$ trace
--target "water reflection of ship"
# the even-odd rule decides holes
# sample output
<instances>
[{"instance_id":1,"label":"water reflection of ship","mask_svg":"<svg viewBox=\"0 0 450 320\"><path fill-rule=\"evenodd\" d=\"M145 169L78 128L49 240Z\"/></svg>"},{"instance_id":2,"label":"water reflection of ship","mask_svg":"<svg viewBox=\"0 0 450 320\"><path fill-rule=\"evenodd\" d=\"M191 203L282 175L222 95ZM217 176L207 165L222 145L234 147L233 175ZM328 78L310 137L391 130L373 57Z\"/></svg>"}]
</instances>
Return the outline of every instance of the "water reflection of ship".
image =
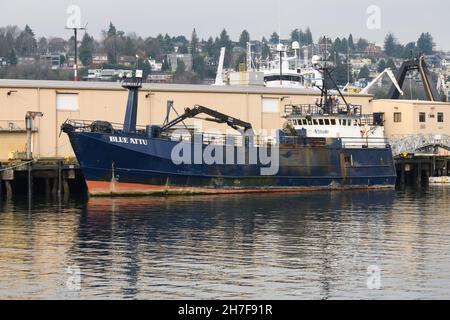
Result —
<instances>
[{"instance_id":1,"label":"water reflection of ship","mask_svg":"<svg viewBox=\"0 0 450 320\"><path fill-rule=\"evenodd\" d=\"M128 284L135 289L144 285L137 280L159 272L159 279L184 283L197 279L201 283L210 279L221 279L229 283L243 281L239 271L251 266L252 270L261 270L262 274L253 276L253 285L258 287L258 282L271 277L269 281L285 281L290 274L295 275L290 282L310 280L311 286L296 288L300 295L325 298L332 297L335 283L344 283L352 270L364 276L366 272L354 269L360 267L350 258L356 254L350 250L362 241L344 233L349 231L348 224L352 224L357 229L378 221L380 211L384 212L385 219L394 214L393 206L396 195L388 191L359 191L350 193L331 193L323 192L283 196L283 202L279 195L270 194L263 198L252 195L207 196L134 199L128 198L91 198L87 206L87 219L91 222L78 229L103 230L103 237L115 243L129 242L125 250L114 251L111 247L105 248L117 263L127 260L130 265L125 271ZM85 243L92 236L80 234L79 243ZM152 292L162 285L161 281L152 285ZM273 269L283 269L285 273L271 274ZM329 225L329 232L323 234L323 225ZM200 294L201 286L191 293L195 296ZM132 230L125 239L118 239L125 236L125 230ZM193 263L200 255L202 264ZM350 268L342 271L338 266L344 266ZM190 272L183 272L190 266ZM375 214L367 216L371 210ZM139 263L141 267L131 266ZM342 241L345 236L349 241ZM90 263L100 263L96 260ZM227 271L233 269L235 273Z\"/></svg>"}]
</instances>

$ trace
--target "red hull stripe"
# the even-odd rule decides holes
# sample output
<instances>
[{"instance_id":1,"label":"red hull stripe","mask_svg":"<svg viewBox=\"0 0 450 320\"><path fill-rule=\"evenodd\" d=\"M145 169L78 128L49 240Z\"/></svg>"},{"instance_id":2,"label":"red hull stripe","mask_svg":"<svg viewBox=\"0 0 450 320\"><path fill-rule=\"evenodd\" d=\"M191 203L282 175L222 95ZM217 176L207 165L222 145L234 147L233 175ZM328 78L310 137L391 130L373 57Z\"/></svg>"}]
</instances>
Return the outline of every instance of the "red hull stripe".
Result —
<instances>
[{"instance_id":1,"label":"red hull stripe","mask_svg":"<svg viewBox=\"0 0 450 320\"><path fill-rule=\"evenodd\" d=\"M268 188L256 188L238 189L234 188L224 189L187 187L152 185L138 184L117 182L91 181L86 181L90 196L133 195L171 194L234 194L247 193L270 192L280 192L278 193L315 191L330 190L330 187L319 187L315 188L307 187ZM392 186L354 187L350 186L349 187L335 188L335 190L381 189L394 188Z\"/></svg>"}]
</instances>

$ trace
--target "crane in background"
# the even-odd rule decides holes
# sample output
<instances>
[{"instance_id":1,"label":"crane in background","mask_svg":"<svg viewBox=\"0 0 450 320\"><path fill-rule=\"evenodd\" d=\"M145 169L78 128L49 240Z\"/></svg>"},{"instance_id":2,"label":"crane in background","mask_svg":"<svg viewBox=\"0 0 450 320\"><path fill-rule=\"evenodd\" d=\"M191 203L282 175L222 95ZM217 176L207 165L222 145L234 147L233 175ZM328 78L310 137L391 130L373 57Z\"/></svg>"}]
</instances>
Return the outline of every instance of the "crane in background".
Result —
<instances>
[{"instance_id":1,"label":"crane in background","mask_svg":"<svg viewBox=\"0 0 450 320\"><path fill-rule=\"evenodd\" d=\"M382 80L383 77L387 75L400 94L401 95L403 96L404 94L403 90L400 87L393 72L390 68L387 68L382 72L365 87L360 93L363 94L368 94L370 89L381 80Z\"/></svg>"},{"instance_id":2,"label":"crane in background","mask_svg":"<svg viewBox=\"0 0 450 320\"><path fill-rule=\"evenodd\" d=\"M224 86L225 84L223 78L223 69L225 57L226 48L224 47L221 48L221 49L219 62L215 81L214 86Z\"/></svg>"}]
</instances>

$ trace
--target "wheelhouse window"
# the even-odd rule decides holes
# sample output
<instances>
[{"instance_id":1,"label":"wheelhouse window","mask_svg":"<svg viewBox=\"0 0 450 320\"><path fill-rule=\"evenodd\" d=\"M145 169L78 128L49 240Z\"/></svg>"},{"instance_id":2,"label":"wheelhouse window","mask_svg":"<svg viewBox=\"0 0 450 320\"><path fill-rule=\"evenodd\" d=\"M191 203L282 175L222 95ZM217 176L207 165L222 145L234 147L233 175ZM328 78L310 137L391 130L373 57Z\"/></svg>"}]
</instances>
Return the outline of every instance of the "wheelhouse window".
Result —
<instances>
[{"instance_id":1,"label":"wheelhouse window","mask_svg":"<svg viewBox=\"0 0 450 320\"><path fill-rule=\"evenodd\" d=\"M329 126L330 124L330 120L329 119L325 119L325 125Z\"/></svg>"},{"instance_id":2,"label":"wheelhouse window","mask_svg":"<svg viewBox=\"0 0 450 320\"><path fill-rule=\"evenodd\" d=\"M334 125L332 126L336 125L336 119L331 119L330 122L331 120L331 125Z\"/></svg>"},{"instance_id":3,"label":"wheelhouse window","mask_svg":"<svg viewBox=\"0 0 450 320\"><path fill-rule=\"evenodd\" d=\"M324 120L323 119L319 119L319 125L323 125L322 126L324 125Z\"/></svg>"},{"instance_id":4,"label":"wheelhouse window","mask_svg":"<svg viewBox=\"0 0 450 320\"><path fill-rule=\"evenodd\" d=\"M444 121L444 113L440 112L437 114L437 119L438 123L443 123Z\"/></svg>"},{"instance_id":5,"label":"wheelhouse window","mask_svg":"<svg viewBox=\"0 0 450 320\"><path fill-rule=\"evenodd\" d=\"M398 123L402 122L402 113L398 112L397 112L395 113L394 114L394 123Z\"/></svg>"},{"instance_id":6,"label":"wheelhouse window","mask_svg":"<svg viewBox=\"0 0 450 320\"><path fill-rule=\"evenodd\" d=\"M424 112L420 112L419 115L419 122L421 123L425 123L426 121L426 113Z\"/></svg>"}]
</instances>

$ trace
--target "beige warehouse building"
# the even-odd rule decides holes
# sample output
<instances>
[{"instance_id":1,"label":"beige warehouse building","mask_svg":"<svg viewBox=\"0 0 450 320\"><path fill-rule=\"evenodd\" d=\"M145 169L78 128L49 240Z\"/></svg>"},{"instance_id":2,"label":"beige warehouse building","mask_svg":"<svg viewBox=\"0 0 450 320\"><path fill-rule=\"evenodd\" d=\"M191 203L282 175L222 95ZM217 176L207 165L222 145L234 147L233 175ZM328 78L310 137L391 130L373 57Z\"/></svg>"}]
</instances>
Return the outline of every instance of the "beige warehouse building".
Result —
<instances>
[{"instance_id":1,"label":"beige warehouse building","mask_svg":"<svg viewBox=\"0 0 450 320\"><path fill-rule=\"evenodd\" d=\"M24 117L27 111L38 111L44 113L44 117L35 121L35 131L33 135L33 153L36 158L73 157L73 152L66 135L60 135L60 126L66 119L97 120L104 120L115 123L123 123L128 92L117 83L66 82L54 81L0 80L0 160L7 160L14 151L25 151L26 137ZM197 85L180 85L144 84L139 99L138 125L162 124L165 118L167 101L172 99L177 113L182 113L184 108L200 104L252 123L255 129L279 129L284 122L284 107L288 105L309 104L315 103L318 96L317 92L309 90L267 88L261 87L220 87ZM387 134L391 136L416 134L422 132L441 134L450 134L450 104L406 101L376 100L370 95L349 94L348 98L349 102L363 107L363 113L381 112L385 113ZM211 123L205 123L205 128L218 125ZM419 121L423 116L425 111L425 124Z\"/></svg>"}]
</instances>

